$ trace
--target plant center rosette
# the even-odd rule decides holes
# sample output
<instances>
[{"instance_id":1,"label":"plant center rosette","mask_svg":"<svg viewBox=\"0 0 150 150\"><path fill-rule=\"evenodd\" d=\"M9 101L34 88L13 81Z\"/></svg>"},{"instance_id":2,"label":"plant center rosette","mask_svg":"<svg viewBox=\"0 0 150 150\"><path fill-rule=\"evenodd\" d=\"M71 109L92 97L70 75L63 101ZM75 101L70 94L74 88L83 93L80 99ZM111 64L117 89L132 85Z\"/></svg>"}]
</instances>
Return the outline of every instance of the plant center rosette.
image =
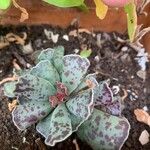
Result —
<instances>
[{"instance_id":1,"label":"plant center rosette","mask_svg":"<svg viewBox=\"0 0 150 150\"><path fill-rule=\"evenodd\" d=\"M108 86L107 82L96 83L95 74L86 74L90 64L87 58L83 58L78 55L64 55L64 48L60 46L53 49L48 48L40 53L35 61L37 65L29 70L23 70L18 73L20 79L16 82L11 82L5 83L4 88L5 95L9 97L17 97L18 104L12 113L13 122L19 130L24 130L35 123L37 131L45 137L45 142L47 145L54 146L55 144L64 140L76 131L79 138L87 142L94 150L105 149L120 149L124 142L128 136L129 129L130 127L128 122L125 118L121 116L121 107L119 97L113 97L111 90Z\"/></svg>"}]
</instances>

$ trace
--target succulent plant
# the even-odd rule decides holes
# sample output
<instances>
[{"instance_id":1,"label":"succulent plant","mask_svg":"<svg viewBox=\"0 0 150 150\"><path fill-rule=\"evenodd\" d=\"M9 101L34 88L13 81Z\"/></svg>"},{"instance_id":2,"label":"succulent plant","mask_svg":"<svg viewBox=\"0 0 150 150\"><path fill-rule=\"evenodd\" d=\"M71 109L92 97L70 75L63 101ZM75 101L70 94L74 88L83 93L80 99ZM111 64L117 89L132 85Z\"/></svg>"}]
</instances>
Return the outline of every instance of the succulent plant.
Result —
<instances>
[{"instance_id":1,"label":"succulent plant","mask_svg":"<svg viewBox=\"0 0 150 150\"><path fill-rule=\"evenodd\" d=\"M36 127L37 131L45 137L45 143L53 147L56 143L64 140L76 131L79 138L86 141L94 150L105 149L107 150L112 149L120 149L122 145L128 136L129 129L130 127L128 122L125 118L121 116L121 106L118 97L113 97L111 90L108 86L107 82L96 83L95 74L86 74L90 64L87 58L83 58L78 55L64 55L64 48L60 46L53 49L49 48L41 52L36 59L36 66L28 70L23 70L20 74L18 81L5 83L4 87L5 95L9 97L17 97L18 104L12 113L13 122L19 130L24 130L33 124L37 124Z\"/></svg>"}]
</instances>

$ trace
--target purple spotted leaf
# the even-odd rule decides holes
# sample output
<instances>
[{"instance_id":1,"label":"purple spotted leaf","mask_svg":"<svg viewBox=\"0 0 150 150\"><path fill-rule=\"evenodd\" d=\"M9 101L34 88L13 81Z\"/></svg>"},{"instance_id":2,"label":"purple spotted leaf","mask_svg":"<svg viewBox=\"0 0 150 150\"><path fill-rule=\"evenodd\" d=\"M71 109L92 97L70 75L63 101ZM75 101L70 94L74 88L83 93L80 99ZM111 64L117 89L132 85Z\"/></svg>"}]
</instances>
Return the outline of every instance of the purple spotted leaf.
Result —
<instances>
[{"instance_id":1,"label":"purple spotted leaf","mask_svg":"<svg viewBox=\"0 0 150 150\"><path fill-rule=\"evenodd\" d=\"M101 105L105 105L109 104L113 102L113 94L110 88L109 88L107 83L105 82L101 82L100 81L99 86L97 86L94 90L94 100L95 106Z\"/></svg>"},{"instance_id":2,"label":"purple spotted leaf","mask_svg":"<svg viewBox=\"0 0 150 150\"><path fill-rule=\"evenodd\" d=\"M27 75L20 77L18 83L17 82L16 87L14 91L16 96L20 102L21 103L27 101L34 100L38 102L39 101L47 101L49 100L49 96L54 95L56 91L56 90L52 84L46 80L32 75L31 74L27 74Z\"/></svg>"},{"instance_id":3,"label":"purple spotted leaf","mask_svg":"<svg viewBox=\"0 0 150 150\"><path fill-rule=\"evenodd\" d=\"M66 86L68 88L69 94L73 92L75 90L82 80L87 72L87 68L88 69L90 64L88 60L88 59L80 57L79 55L67 55L63 57L63 66L62 77L62 81Z\"/></svg>"},{"instance_id":4,"label":"purple spotted leaf","mask_svg":"<svg viewBox=\"0 0 150 150\"><path fill-rule=\"evenodd\" d=\"M105 105L101 105L95 106L96 108L110 114L110 115L121 116L121 112L122 110L121 106L120 97L118 96L116 97L114 97L114 101L110 103Z\"/></svg>"},{"instance_id":5,"label":"purple spotted leaf","mask_svg":"<svg viewBox=\"0 0 150 150\"><path fill-rule=\"evenodd\" d=\"M44 60L47 60L51 62L52 64L52 60L55 49L49 48L46 49L41 52L39 53L41 54L38 54L36 62L38 63Z\"/></svg>"},{"instance_id":6,"label":"purple spotted leaf","mask_svg":"<svg viewBox=\"0 0 150 150\"><path fill-rule=\"evenodd\" d=\"M62 46L58 46L57 48L56 46L53 57L52 62L56 68L60 75L62 73L63 65L64 50L64 47Z\"/></svg>"},{"instance_id":7,"label":"purple spotted leaf","mask_svg":"<svg viewBox=\"0 0 150 150\"><path fill-rule=\"evenodd\" d=\"M59 46L54 48L53 49L49 48L45 50L42 51L38 57L38 58L37 62L44 61L42 60L47 60L51 62L55 67L60 74L62 70L63 59L64 53L64 48L63 46Z\"/></svg>"},{"instance_id":8,"label":"purple spotted leaf","mask_svg":"<svg viewBox=\"0 0 150 150\"><path fill-rule=\"evenodd\" d=\"M72 134L72 127L71 122L70 115L64 103L58 105L50 116L46 117L45 119L38 123L37 128L36 126L37 131L43 135L46 139L45 138L45 143L48 145L53 146L58 142L60 142L64 140L69 136Z\"/></svg>"},{"instance_id":9,"label":"purple spotted leaf","mask_svg":"<svg viewBox=\"0 0 150 150\"><path fill-rule=\"evenodd\" d=\"M49 114L52 109L48 102L38 102L34 100L31 100L27 102L17 106L16 107L13 111L12 114L13 121L15 125L16 125L18 129L22 130L26 130L25 129L33 124L34 124L45 117L45 116Z\"/></svg>"},{"instance_id":10,"label":"purple spotted leaf","mask_svg":"<svg viewBox=\"0 0 150 150\"><path fill-rule=\"evenodd\" d=\"M72 130L76 130L80 124L82 124L85 120L89 119L88 118L91 114L93 103L93 90L89 89L88 90L84 90L79 92L78 94L73 96L74 97L70 97L68 101L66 102L66 106L69 111L72 114L71 118L72 117L74 129ZM77 119L75 118L76 116L77 118Z\"/></svg>"},{"instance_id":11,"label":"purple spotted leaf","mask_svg":"<svg viewBox=\"0 0 150 150\"><path fill-rule=\"evenodd\" d=\"M129 125L126 119L121 116L121 107L119 99L113 98L111 90L105 82L98 84L95 78L95 74L86 74L90 64L88 60L78 55L68 55L64 56L64 51L63 47L59 47L52 49L47 49L38 54L38 64L34 67L28 70L23 70L17 75L20 75L18 82L4 84L4 94L10 97L17 97L19 104L13 111L12 114L14 123L20 130L24 130L31 125L37 123L36 130L45 137L45 143L50 146L54 146L55 144L64 140L74 132L79 129L78 135L79 135L81 139L85 140L92 146L94 150L105 149L119 149L124 142L128 134L129 129Z\"/></svg>"},{"instance_id":12,"label":"purple spotted leaf","mask_svg":"<svg viewBox=\"0 0 150 150\"><path fill-rule=\"evenodd\" d=\"M40 62L34 67L30 70L30 74L31 74L38 77L42 78L48 81L53 85L55 85L56 81L60 81L60 77L56 69L51 62L47 60L44 60Z\"/></svg>"},{"instance_id":13,"label":"purple spotted leaf","mask_svg":"<svg viewBox=\"0 0 150 150\"><path fill-rule=\"evenodd\" d=\"M123 117L119 117L113 116L96 109L94 109L93 113L89 118L89 119L82 124L77 132L78 135L80 139L85 141L95 150L120 150L123 144L127 138L129 133L130 127L130 126L127 120Z\"/></svg>"}]
</instances>

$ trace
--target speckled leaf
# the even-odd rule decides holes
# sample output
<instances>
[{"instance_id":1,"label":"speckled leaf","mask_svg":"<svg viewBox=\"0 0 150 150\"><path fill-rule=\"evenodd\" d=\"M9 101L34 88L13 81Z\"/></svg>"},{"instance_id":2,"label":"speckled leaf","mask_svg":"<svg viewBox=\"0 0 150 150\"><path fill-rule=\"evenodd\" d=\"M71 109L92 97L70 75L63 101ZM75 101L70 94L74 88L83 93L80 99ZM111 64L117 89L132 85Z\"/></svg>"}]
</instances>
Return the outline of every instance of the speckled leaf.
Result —
<instances>
[{"instance_id":1,"label":"speckled leaf","mask_svg":"<svg viewBox=\"0 0 150 150\"><path fill-rule=\"evenodd\" d=\"M84 140L85 141L95 150L118 150L120 149L127 138L129 133L130 127L129 123L128 122L125 118L121 118L114 116L108 114L103 112L96 109L94 109L94 111L90 118L81 125L77 133L80 139Z\"/></svg>"},{"instance_id":2,"label":"speckled leaf","mask_svg":"<svg viewBox=\"0 0 150 150\"><path fill-rule=\"evenodd\" d=\"M88 74L82 81L79 85L75 90L74 93L75 93L83 89L88 88L89 88L87 84L87 80L90 80L93 84L95 89L98 85L98 83L95 78L96 78L96 74Z\"/></svg>"},{"instance_id":3,"label":"speckled leaf","mask_svg":"<svg viewBox=\"0 0 150 150\"><path fill-rule=\"evenodd\" d=\"M107 83L105 82L100 82L98 87L94 89L94 101L96 106L99 105L105 105L110 104L113 100L113 94L110 88L109 88Z\"/></svg>"},{"instance_id":4,"label":"speckled leaf","mask_svg":"<svg viewBox=\"0 0 150 150\"><path fill-rule=\"evenodd\" d=\"M36 129L38 132L46 138L47 138L50 133L51 129L50 125L51 121L52 114L53 112L49 114L37 124Z\"/></svg>"},{"instance_id":5,"label":"speckled leaf","mask_svg":"<svg viewBox=\"0 0 150 150\"><path fill-rule=\"evenodd\" d=\"M50 48L48 48L44 50L39 54L37 62L39 62L43 60L49 60L51 63L52 57L53 59L54 49Z\"/></svg>"},{"instance_id":6,"label":"speckled leaf","mask_svg":"<svg viewBox=\"0 0 150 150\"><path fill-rule=\"evenodd\" d=\"M76 132L80 126L80 125L86 120L82 118L78 116L78 117L71 113L70 112L70 117L72 125L72 132Z\"/></svg>"},{"instance_id":7,"label":"speckled leaf","mask_svg":"<svg viewBox=\"0 0 150 150\"><path fill-rule=\"evenodd\" d=\"M47 60L42 60L44 61L39 62L36 66L32 68L30 72L32 75L40 77L48 81L53 85L57 84L56 83L56 81L60 81L60 78L58 73L56 69L52 64L51 62Z\"/></svg>"},{"instance_id":8,"label":"speckled leaf","mask_svg":"<svg viewBox=\"0 0 150 150\"><path fill-rule=\"evenodd\" d=\"M72 134L72 128L71 123L70 116L66 107L64 103L58 105L55 109L51 115L52 116L47 116L50 118L45 118L45 119L38 123L37 127L37 131L43 135L45 138L46 136L45 143L48 145L53 146L58 142L60 142L64 140L69 136ZM45 127L47 127L47 130L45 130Z\"/></svg>"},{"instance_id":9,"label":"speckled leaf","mask_svg":"<svg viewBox=\"0 0 150 150\"><path fill-rule=\"evenodd\" d=\"M12 115L13 121L15 125L16 125L18 129L23 130L24 130L28 127L35 123L46 116L52 109L50 106L49 102L38 102L34 100L31 100L27 102L22 104L23 105L19 105L13 110Z\"/></svg>"},{"instance_id":10,"label":"speckled leaf","mask_svg":"<svg viewBox=\"0 0 150 150\"><path fill-rule=\"evenodd\" d=\"M54 95L56 91L56 90L52 84L46 80L38 77L32 76L34 75L27 74L27 75L20 77L20 78L17 84L16 85L15 94L18 98L20 102L21 100L23 103L24 99L29 100L33 99L37 101L47 101L49 100L49 96ZM23 101L22 100L23 98Z\"/></svg>"},{"instance_id":11,"label":"speckled leaf","mask_svg":"<svg viewBox=\"0 0 150 150\"><path fill-rule=\"evenodd\" d=\"M119 99L121 98L119 97L114 97L114 101L109 104L106 105L102 105L96 106L96 108L110 114L110 115L121 116L121 104Z\"/></svg>"},{"instance_id":12,"label":"speckled leaf","mask_svg":"<svg viewBox=\"0 0 150 150\"><path fill-rule=\"evenodd\" d=\"M15 95L14 91L16 87L16 82L8 82L4 84L4 95L10 97L15 97Z\"/></svg>"},{"instance_id":13,"label":"speckled leaf","mask_svg":"<svg viewBox=\"0 0 150 150\"><path fill-rule=\"evenodd\" d=\"M114 97L114 101L109 105L105 106L106 108L106 112L112 115L119 116L121 116L121 110L122 112L121 107L120 97Z\"/></svg>"},{"instance_id":14,"label":"speckled leaf","mask_svg":"<svg viewBox=\"0 0 150 150\"><path fill-rule=\"evenodd\" d=\"M78 117L80 117L84 119L88 117L91 113L91 109L90 109L93 104L93 91L90 89L86 90L85 90L78 93L78 95L75 95L66 102L66 106L71 113Z\"/></svg>"},{"instance_id":15,"label":"speckled leaf","mask_svg":"<svg viewBox=\"0 0 150 150\"><path fill-rule=\"evenodd\" d=\"M82 58L78 55L66 55L65 57L64 55L63 64L62 81L67 87L69 91L69 94L73 91L75 90L82 80L86 73L88 68L89 68L90 63L89 63L88 59L84 58Z\"/></svg>"},{"instance_id":16,"label":"speckled leaf","mask_svg":"<svg viewBox=\"0 0 150 150\"><path fill-rule=\"evenodd\" d=\"M62 70L63 59L64 53L64 48L63 46L59 46L54 48L53 49L49 48L45 50L44 49L38 57L38 62L42 61L43 60L49 60L55 67L60 74Z\"/></svg>"},{"instance_id":17,"label":"speckled leaf","mask_svg":"<svg viewBox=\"0 0 150 150\"><path fill-rule=\"evenodd\" d=\"M63 61L64 51L64 47L63 46L60 46L56 47L54 52L53 59L53 63L59 73L61 74L63 67Z\"/></svg>"}]
</instances>

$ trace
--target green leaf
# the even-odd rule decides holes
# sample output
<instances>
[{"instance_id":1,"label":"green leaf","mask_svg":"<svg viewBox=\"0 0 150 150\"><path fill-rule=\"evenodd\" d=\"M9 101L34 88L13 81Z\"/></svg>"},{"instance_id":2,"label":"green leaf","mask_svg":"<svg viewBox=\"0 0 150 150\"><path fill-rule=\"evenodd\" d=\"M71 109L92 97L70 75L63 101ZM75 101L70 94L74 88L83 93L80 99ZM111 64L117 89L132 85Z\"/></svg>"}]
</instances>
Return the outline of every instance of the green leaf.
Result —
<instances>
[{"instance_id":1,"label":"green leaf","mask_svg":"<svg viewBox=\"0 0 150 150\"><path fill-rule=\"evenodd\" d=\"M54 146L55 144L64 140L69 136L72 134L72 127L70 117L70 115L64 103L63 103L59 105L58 105L52 113L51 115L50 115L40 122L38 124L36 128L38 132L42 134L46 139L45 138L45 142L47 145Z\"/></svg>"},{"instance_id":2,"label":"green leaf","mask_svg":"<svg viewBox=\"0 0 150 150\"><path fill-rule=\"evenodd\" d=\"M38 55L38 54L35 54L39 56L37 58L36 62L38 63L43 60L47 60L51 62L52 64L52 60L54 53L55 50L51 48L48 48L44 50Z\"/></svg>"},{"instance_id":3,"label":"green leaf","mask_svg":"<svg viewBox=\"0 0 150 150\"><path fill-rule=\"evenodd\" d=\"M51 62L55 67L60 74L62 70L63 59L64 53L64 48L63 46L59 46L54 48L53 49L49 48L45 50L42 51L38 57L38 60L35 62L39 62L43 60L47 60Z\"/></svg>"},{"instance_id":4,"label":"green leaf","mask_svg":"<svg viewBox=\"0 0 150 150\"><path fill-rule=\"evenodd\" d=\"M78 118L80 119L81 117L81 122L78 123L80 124L76 127L77 129L79 125L83 122L88 119L88 118L91 114L92 109L91 111L91 109L93 104L93 91L90 89L86 90L85 90L78 93L78 95L75 95L69 99L66 103L66 106L70 113L77 117L78 120Z\"/></svg>"},{"instance_id":5,"label":"green leaf","mask_svg":"<svg viewBox=\"0 0 150 150\"><path fill-rule=\"evenodd\" d=\"M6 9L10 6L11 2L11 0L0 0L0 9L5 10Z\"/></svg>"},{"instance_id":6,"label":"green leaf","mask_svg":"<svg viewBox=\"0 0 150 150\"><path fill-rule=\"evenodd\" d=\"M60 78L58 73L56 69L52 64L51 62L47 60L42 60L44 61L39 62L36 66L31 69L30 74L35 75L33 76L37 76L44 79L48 81L53 85L55 86L56 82L56 81L60 81Z\"/></svg>"},{"instance_id":7,"label":"green leaf","mask_svg":"<svg viewBox=\"0 0 150 150\"><path fill-rule=\"evenodd\" d=\"M83 50L80 52L80 56L84 58L87 58L91 55L92 51L91 49L85 50L87 49Z\"/></svg>"},{"instance_id":8,"label":"green leaf","mask_svg":"<svg viewBox=\"0 0 150 150\"><path fill-rule=\"evenodd\" d=\"M18 82L8 82L4 84L4 95L10 97L15 97L15 93L14 92L16 87L16 83Z\"/></svg>"},{"instance_id":9,"label":"green leaf","mask_svg":"<svg viewBox=\"0 0 150 150\"><path fill-rule=\"evenodd\" d=\"M63 61L64 51L64 47L62 46L58 46L57 48L56 46L53 56L53 60L52 58L53 62L51 63L53 63L60 75L62 73L63 65Z\"/></svg>"},{"instance_id":10,"label":"green leaf","mask_svg":"<svg viewBox=\"0 0 150 150\"><path fill-rule=\"evenodd\" d=\"M113 101L113 94L111 90L106 82L101 82L100 81L99 86L97 86L94 90L94 99L95 105L107 105L108 103L108 105L112 103Z\"/></svg>"},{"instance_id":11,"label":"green leaf","mask_svg":"<svg viewBox=\"0 0 150 150\"><path fill-rule=\"evenodd\" d=\"M38 121L44 118L52 109L49 102L41 102L31 99L29 100L31 101L23 100L27 102L17 106L16 107L13 111L12 114L13 121L15 125L16 125L18 129L22 130L26 130L25 129L33 124L34 124Z\"/></svg>"},{"instance_id":12,"label":"green leaf","mask_svg":"<svg viewBox=\"0 0 150 150\"><path fill-rule=\"evenodd\" d=\"M81 11L85 12L89 12L89 10L85 3L84 3L79 6L78 7Z\"/></svg>"},{"instance_id":13,"label":"green leaf","mask_svg":"<svg viewBox=\"0 0 150 150\"><path fill-rule=\"evenodd\" d=\"M94 109L94 111L90 118L82 124L77 132L78 135L80 139L85 141L95 150L118 150L120 149L127 138L129 133L130 127L129 123L128 122L125 118L121 118L114 116L108 114L103 112L96 109Z\"/></svg>"},{"instance_id":14,"label":"green leaf","mask_svg":"<svg viewBox=\"0 0 150 150\"><path fill-rule=\"evenodd\" d=\"M50 4L60 7L74 7L82 5L84 2L84 0L42 0Z\"/></svg>"},{"instance_id":15,"label":"green leaf","mask_svg":"<svg viewBox=\"0 0 150 150\"><path fill-rule=\"evenodd\" d=\"M88 68L89 68L90 63L87 58L82 58L78 55L66 55L65 57L64 55L63 64L62 81L62 83L64 83L68 89L69 93L69 94L75 90L82 80L86 73Z\"/></svg>"},{"instance_id":16,"label":"green leaf","mask_svg":"<svg viewBox=\"0 0 150 150\"><path fill-rule=\"evenodd\" d=\"M26 102L24 101L26 100L30 101L32 99L39 101L47 101L49 100L49 96L51 96L55 94L56 92L56 90L52 84L46 80L38 77L32 76L34 75L27 74L27 75L20 77L20 78L17 84L16 85L15 91L13 92L15 92L15 96L18 97L19 101L22 103Z\"/></svg>"},{"instance_id":17,"label":"green leaf","mask_svg":"<svg viewBox=\"0 0 150 150\"><path fill-rule=\"evenodd\" d=\"M127 13L127 17L128 31L129 38L132 43L133 41L135 36L137 25L137 19L136 6L134 2L130 3L129 4L125 6L125 12Z\"/></svg>"}]
</instances>

